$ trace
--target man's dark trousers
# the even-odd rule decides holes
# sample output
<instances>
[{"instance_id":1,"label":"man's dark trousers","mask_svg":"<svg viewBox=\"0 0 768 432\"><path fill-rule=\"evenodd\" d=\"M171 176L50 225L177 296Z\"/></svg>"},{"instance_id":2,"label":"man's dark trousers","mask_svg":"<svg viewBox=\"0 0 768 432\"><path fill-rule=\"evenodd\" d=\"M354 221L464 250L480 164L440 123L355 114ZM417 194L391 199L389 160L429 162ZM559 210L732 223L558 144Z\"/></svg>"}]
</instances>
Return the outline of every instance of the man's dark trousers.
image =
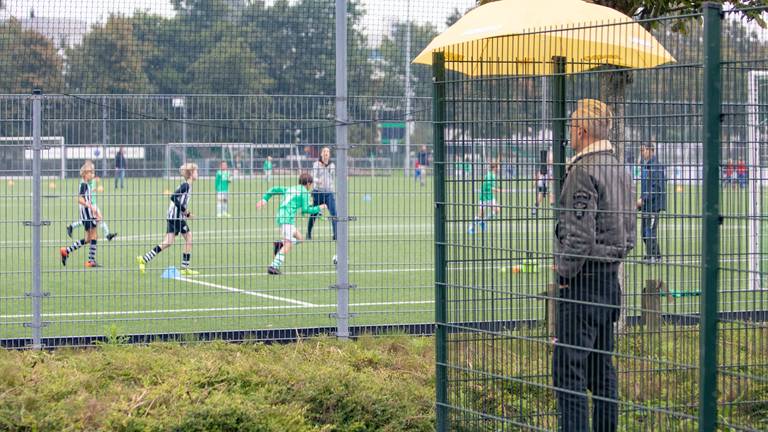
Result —
<instances>
[{"instance_id":1,"label":"man's dark trousers","mask_svg":"<svg viewBox=\"0 0 768 432\"><path fill-rule=\"evenodd\" d=\"M616 371L612 362L614 343L613 327L620 314L620 288L618 278L618 264L606 264L587 261L581 272L575 277L568 280L568 287L560 289L557 311L556 343L553 366L559 417L559 430L567 432L585 432L589 430L588 400L585 390L590 389L593 399L592 430L596 432L612 432L617 430L618 409L617 402L618 396Z\"/></svg>"},{"instance_id":2,"label":"man's dark trousers","mask_svg":"<svg viewBox=\"0 0 768 432\"><path fill-rule=\"evenodd\" d=\"M642 236L645 247L645 258L653 258L660 259L661 255L657 233L658 233L659 217L659 212L643 212L641 216Z\"/></svg>"}]
</instances>

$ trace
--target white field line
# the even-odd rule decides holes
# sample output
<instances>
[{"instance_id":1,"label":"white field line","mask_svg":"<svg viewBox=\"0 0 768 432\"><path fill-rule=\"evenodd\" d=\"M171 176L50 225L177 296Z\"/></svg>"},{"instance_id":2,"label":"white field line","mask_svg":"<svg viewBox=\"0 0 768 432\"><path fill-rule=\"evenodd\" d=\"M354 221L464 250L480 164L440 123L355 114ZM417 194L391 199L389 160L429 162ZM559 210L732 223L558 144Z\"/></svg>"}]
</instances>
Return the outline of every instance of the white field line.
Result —
<instances>
[{"instance_id":1,"label":"white field line","mask_svg":"<svg viewBox=\"0 0 768 432\"><path fill-rule=\"evenodd\" d=\"M277 227L263 228L237 229L238 228L214 230L192 231L196 239L212 237L213 238L254 238L251 236L242 236L246 233L277 233ZM354 236L360 236L354 232L360 229L376 229L374 231L363 235L367 236L380 235L384 233L384 229L407 229L410 231L417 230L427 232L431 232L434 226L433 224L385 224L381 225L369 225L353 226L351 230ZM135 240L161 240L164 234L159 233L124 236L119 236L113 241L118 242L123 242ZM0 241L0 245L26 245L31 244L31 240L27 241ZM61 240L44 240L40 242L45 245L57 245L61 243ZM114 223L107 222L113 225L109 228L115 228ZM112 232L120 232L113 229Z\"/></svg>"},{"instance_id":2,"label":"white field line","mask_svg":"<svg viewBox=\"0 0 768 432\"><path fill-rule=\"evenodd\" d=\"M313 304L308 306L302 305L266 306L225 307L217 308L199 308L144 310L121 311L78 312L41 314L45 318L61 318L72 317L103 316L139 315L156 314L183 313L218 312L253 311L274 310L297 309L330 308L334 308L338 305L332 304L323 304L321 305ZM361 303L352 303L349 307L362 307L383 306L433 304L432 300L424 301L379 302ZM31 315L18 314L20 315L4 315L0 316L0 320L31 318Z\"/></svg>"},{"instance_id":3,"label":"white field line","mask_svg":"<svg viewBox=\"0 0 768 432\"><path fill-rule=\"evenodd\" d=\"M352 225L351 238L364 238L380 236L391 232L390 230L407 230L402 233L410 232L431 233L434 228L433 224L387 224L383 225ZM253 239L255 236L246 236L242 234L252 233L277 232L277 228L272 227L266 228L208 230L192 232L197 240L210 239L228 239L232 238L243 239ZM136 240L161 240L164 234L160 233L123 236L119 236L113 241L119 243ZM692 231L696 232L700 231L699 227L692 229L688 225L678 226L669 224L660 226L660 231ZM31 245L31 240L0 241L0 246L20 246ZM525 233L545 233L552 232L552 228L545 226L541 226L537 228L526 228ZM62 244L62 240L42 240L41 245L53 246ZM747 230L748 226L725 226L720 229L728 231L737 230ZM493 233L508 233L506 229L493 228ZM367 233L358 233L357 230L373 229ZM523 228L523 223L515 228ZM71 239L65 239L64 245ZM512 230L519 233L519 229ZM521 234L518 239L524 238ZM452 226L447 229L451 230Z\"/></svg>"},{"instance_id":4,"label":"white field line","mask_svg":"<svg viewBox=\"0 0 768 432\"><path fill-rule=\"evenodd\" d=\"M274 296L258 292L250 291L202 281L180 277L175 279L181 281L182 281L223 290L233 292L279 301L298 305L306 307L315 307L316 305L309 303L278 296Z\"/></svg>"},{"instance_id":5,"label":"white field line","mask_svg":"<svg viewBox=\"0 0 768 432\"><path fill-rule=\"evenodd\" d=\"M381 269L359 270L354 270L350 269L349 273L353 273L357 274L362 273L391 273L414 272L434 271L434 267L429 268L399 269ZM274 277L262 272L257 273L234 273L206 274L195 276L198 278L233 277L250 277L254 276L263 277ZM336 274L335 270L331 271L319 271L297 272L291 272L288 276L301 275L313 275Z\"/></svg>"}]
</instances>

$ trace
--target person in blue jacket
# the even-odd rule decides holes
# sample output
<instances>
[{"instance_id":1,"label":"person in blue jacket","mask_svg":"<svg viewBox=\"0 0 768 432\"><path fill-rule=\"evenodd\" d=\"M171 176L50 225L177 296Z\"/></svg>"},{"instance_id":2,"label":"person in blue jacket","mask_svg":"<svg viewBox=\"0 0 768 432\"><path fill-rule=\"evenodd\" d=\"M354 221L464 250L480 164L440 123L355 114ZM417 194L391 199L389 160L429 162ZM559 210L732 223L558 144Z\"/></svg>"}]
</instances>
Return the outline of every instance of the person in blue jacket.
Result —
<instances>
[{"instance_id":1,"label":"person in blue jacket","mask_svg":"<svg viewBox=\"0 0 768 432\"><path fill-rule=\"evenodd\" d=\"M655 152L655 147L653 143L645 143L641 148L641 193L638 205L641 215L642 238L645 246L645 260L652 262L659 262L662 258L658 238L658 232L660 213L666 210L667 200L665 166L659 162Z\"/></svg>"}]
</instances>

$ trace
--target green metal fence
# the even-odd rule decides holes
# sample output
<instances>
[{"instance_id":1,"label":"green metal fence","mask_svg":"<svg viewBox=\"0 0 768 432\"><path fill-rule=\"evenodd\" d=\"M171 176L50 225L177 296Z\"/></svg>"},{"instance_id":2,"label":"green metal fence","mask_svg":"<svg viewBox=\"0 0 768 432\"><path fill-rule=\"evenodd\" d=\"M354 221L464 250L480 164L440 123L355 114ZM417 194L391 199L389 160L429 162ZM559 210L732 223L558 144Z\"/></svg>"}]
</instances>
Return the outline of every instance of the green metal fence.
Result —
<instances>
[{"instance_id":1,"label":"green metal fence","mask_svg":"<svg viewBox=\"0 0 768 432\"><path fill-rule=\"evenodd\" d=\"M616 430L600 413L618 410L618 430L765 430L768 426L768 281L766 277L765 211L768 101L768 32L735 11L723 13L718 6L706 6L701 14L642 22L677 61L646 69L621 69L565 58L554 58L545 65L524 65L532 71L550 69L552 74L469 76L455 70L478 70L511 58L524 63L525 35L466 43L445 51L464 55L433 54L436 256L437 430L583 430L572 422L577 400L590 412L595 407L592 430ZM632 186L616 190L620 177L599 184L596 201L605 200L609 190L633 201L632 208L579 209L577 197L559 195L573 156L573 127L583 119L571 118L579 100L587 98L604 101L613 111L612 150ZM635 246L625 258L605 258L594 246L581 256L585 263L575 278L560 280L555 265L556 222L574 214L579 221L585 213L597 219L636 220ZM597 39L634 45L623 23L532 32L542 38ZM613 324L603 327L608 343L565 343L562 332L589 332L598 318L575 322L573 316L601 310L621 312ZM620 307L577 295L573 290L607 290L605 282L593 276L602 271L604 262L616 263L621 295ZM556 352L589 356L583 372L586 383L566 385L552 377L575 369L552 363ZM654 180L667 200L663 209L633 206L642 197ZM616 367L617 391L607 390L606 359ZM496 176L493 194L488 194L490 172ZM590 173L610 166L597 164L585 169Z\"/></svg>"}]
</instances>

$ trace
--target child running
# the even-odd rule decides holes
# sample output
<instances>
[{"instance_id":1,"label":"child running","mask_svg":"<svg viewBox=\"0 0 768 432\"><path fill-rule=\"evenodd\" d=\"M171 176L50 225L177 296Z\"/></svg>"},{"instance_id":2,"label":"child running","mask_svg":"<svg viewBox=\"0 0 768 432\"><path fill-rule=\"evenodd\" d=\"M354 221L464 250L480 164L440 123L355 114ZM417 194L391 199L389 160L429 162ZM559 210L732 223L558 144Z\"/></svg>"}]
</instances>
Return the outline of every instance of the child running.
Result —
<instances>
[{"instance_id":1,"label":"child running","mask_svg":"<svg viewBox=\"0 0 768 432\"><path fill-rule=\"evenodd\" d=\"M167 214L167 230L163 242L152 249L142 256L137 256L136 261L142 274L144 274L146 265L162 251L174 244L176 236L181 234L185 241L181 264L181 274L185 276L192 276L200 273L190 268L192 245L192 234L186 220L192 219L193 215L189 209L189 204L192 186L198 175L198 166L193 163L186 163L180 167L180 173L185 180L171 196L171 202Z\"/></svg>"},{"instance_id":2,"label":"child running","mask_svg":"<svg viewBox=\"0 0 768 432\"><path fill-rule=\"evenodd\" d=\"M276 217L276 222L280 230L281 240L274 243L274 258L272 264L267 268L267 273L271 275L281 275L280 268L285 260L285 255L291 251L292 245L296 245L305 239L295 226L295 219L299 210L304 214L316 215L328 206L324 204L317 206L311 206L309 192L313 185L313 178L307 173L302 173L299 177L299 185L290 187L273 187L266 192L256 206L258 209L266 205L270 198L276 195L282 195L283 197L278 209Z\"/></svg>"},{"instance_id":3,"label":"child running","mask_svg":"<svg viewBox=\"0 0 768 432\"><path fill-rule=\"evenodd\" d=\"M98 221L98 226L102 231L102 233L107 240L111 241L119 234L110 232L107 222L103 220ZM96 197L94 193L95 184L94 182L95 178L93 178L89 181L89 185L91 192L91 202L95 212L103 218L103 214L97 204ZM79 219L73 222L66 227L66 232L69 238L72 238L73 232L74 229L83 225L83 221ZM95 170L95 166L92 161L86 159L86 164L90 164Z\"/></svg>"},{"instance_id":4,"label":"child running","mask_svg":"<svg viewBox=\"0 0 768 432\"><path fill-rule=\"evenodd\" d=\"M267 182L270 182L272 177L273 164L272 163L272 157L268 156L265 161L263 165L264 175Z\"/></svg>"},{"instance_id":5,"label":"child running","mask_svg":"<svg viewBox=\"0 0 768 432\"><path fill-rule=\"evenodd\" d=\"M479 208L478 215L469 226L468 230L468 234L474 234L476 230L475 226L479 226L481 231L485 231L486 227L486 221L490 220L498 213L499 209L494 193L497 192L503 192L503 190L496 188L496 183L499 166L498 162L492 162L489 170L484 177L479 198Z\"/></svg>"},{"instance_id":6,"label":"child running","mask_svg":"<svg viewBox=\"0 0 768 432\"><path fill-rule=\"evenodd\" d=\"M228 199L229 185L232 180L232 176L228 169L227 162L225 161L221 161L220 168L216 173L215 182L215 187L217 203L217 218L226 217L232 217L228 212Z\"/></svg>"},{"instance_id":7,"label":"child running","mask_svg":"<svg viewBox=\"0 0 768 432\"><path fill-rule=\"evenodd\" d=\"M89 251L88 260L85 264L85 267L90 268L102 267L96 262L96 254L98 234L96 228L101 216L97 208L92 202L91 187L90 183L95 175L95 171L93 163L86 161L80 169L81 182L79 187L78 200L80 219L85 230L85 237L69 246L60 248L61 264L66 267L67 260L70 254L89 242Z\"/></svg>"}]
</instances>

